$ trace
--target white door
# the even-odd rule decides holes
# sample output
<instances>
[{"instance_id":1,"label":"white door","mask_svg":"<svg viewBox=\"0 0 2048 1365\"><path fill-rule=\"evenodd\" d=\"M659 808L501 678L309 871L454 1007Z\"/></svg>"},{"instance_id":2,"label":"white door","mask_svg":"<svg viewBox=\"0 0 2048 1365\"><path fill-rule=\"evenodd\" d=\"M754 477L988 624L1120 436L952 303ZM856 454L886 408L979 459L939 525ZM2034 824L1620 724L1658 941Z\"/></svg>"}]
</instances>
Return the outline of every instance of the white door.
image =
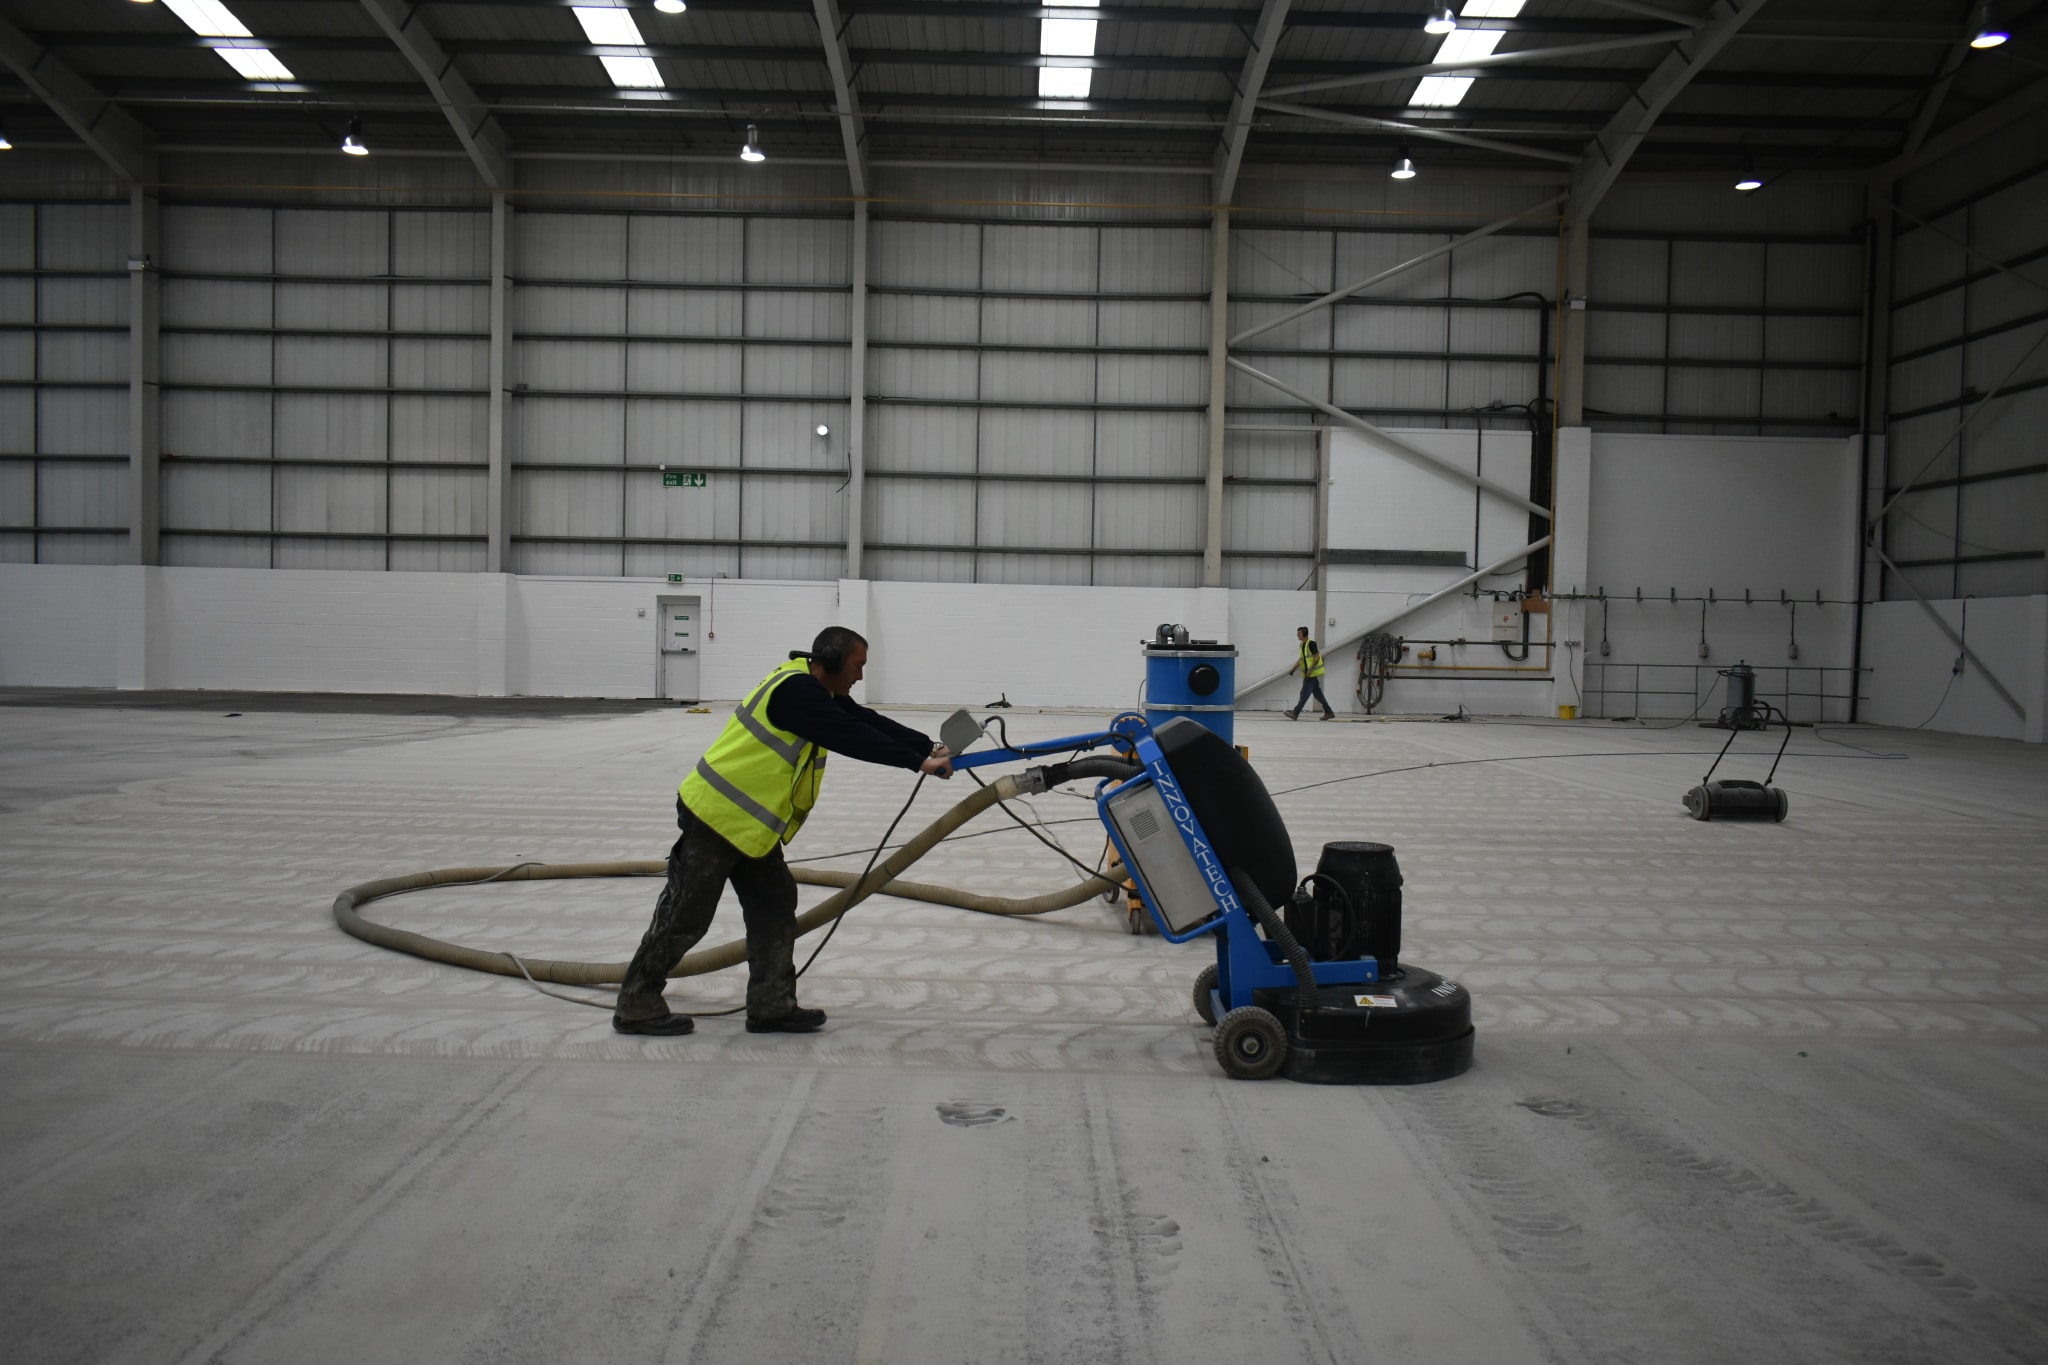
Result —
<instances>
[{"instance_id":1,"label":"white door","mask_svg":"<svg viewBox=\"0 0 2048 1365\"><path fill-rule=\"evenodd\" d=\"M664 597L659 600L659 626L660 696L671 701L693 703L699 699L699 628L701 617L701 599L696 597Z\"/></svg>"}]
</instances>

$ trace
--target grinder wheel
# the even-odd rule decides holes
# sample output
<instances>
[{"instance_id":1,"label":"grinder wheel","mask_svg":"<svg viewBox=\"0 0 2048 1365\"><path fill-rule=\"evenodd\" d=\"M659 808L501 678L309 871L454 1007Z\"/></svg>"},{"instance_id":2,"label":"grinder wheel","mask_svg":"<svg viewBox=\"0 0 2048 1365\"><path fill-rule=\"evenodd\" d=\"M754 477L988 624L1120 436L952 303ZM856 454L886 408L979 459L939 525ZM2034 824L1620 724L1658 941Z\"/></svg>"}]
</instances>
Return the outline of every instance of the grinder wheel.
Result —
<instances>
[{"instance_id":1,"label":"grinder wheel","mask_svg":"<svg viewBox=\"0 0 2048 1365\"><path fill-rule=\"evenodd\" d=\"M1287 1031L1275 1015L1259 1006L1245 1006L1229 1011L1217 1024L1214 1039L1214 1052L1223 1071L1234 1079L1265 1079L1277 1074L1285 1060L1288 1047Z\"/></svg>"}]
</instances>

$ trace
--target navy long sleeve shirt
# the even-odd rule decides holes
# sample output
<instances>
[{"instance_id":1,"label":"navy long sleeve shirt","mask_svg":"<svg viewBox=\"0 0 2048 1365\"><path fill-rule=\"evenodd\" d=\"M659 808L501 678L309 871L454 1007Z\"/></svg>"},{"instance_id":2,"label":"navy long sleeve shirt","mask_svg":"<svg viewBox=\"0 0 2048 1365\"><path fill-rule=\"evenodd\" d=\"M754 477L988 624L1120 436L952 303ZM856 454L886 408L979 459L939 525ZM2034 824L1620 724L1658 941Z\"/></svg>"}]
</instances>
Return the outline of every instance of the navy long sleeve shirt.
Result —
<instances>
[{"instance_id":1,"label":"navy long sleeve shirt","mask_svg":"<svg viewBox=\"0 0 2048 1365\"><path fill-rule=\"evenodd\" d=\"M925 735L858 704L849 697L834 697L815 677L805 673L783 683L771 694L766 715L771 724L831 751L860 761L917 770L930 755L934 742Z\"/></svg>"}]
</instances>

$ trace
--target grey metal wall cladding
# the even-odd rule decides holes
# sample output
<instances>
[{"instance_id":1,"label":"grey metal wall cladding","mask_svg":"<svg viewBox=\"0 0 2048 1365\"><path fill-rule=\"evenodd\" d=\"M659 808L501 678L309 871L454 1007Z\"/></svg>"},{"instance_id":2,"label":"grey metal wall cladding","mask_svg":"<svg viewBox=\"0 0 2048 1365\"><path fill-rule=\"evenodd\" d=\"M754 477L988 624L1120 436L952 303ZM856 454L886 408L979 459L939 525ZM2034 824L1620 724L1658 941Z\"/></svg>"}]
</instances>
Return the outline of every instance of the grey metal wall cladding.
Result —
<instances>
[{"instance_id":1,"label":"grey metal wall cladding","mask_svg":"<svg viewBox=\"0 0 2048 1365\"><path fill-rule=\"evenodd\" d=\"M1200 575L1203 487L1207 449L1210 236L1195 179L1059 172L889 171L891 193L934 202L876 208L869 235L865 440L869 574L980 580L1187 584ZM631 163L603 168L606 201L570 198L592 167L533 161L510 219L507 450L513 465L513 567L538 573L842 572L844 553L807 544L844 539L851 392L852 226L837 168ZM467 168L435 162L359 168L361 203L320 202L280 187L275 206L172 204L163 208L162 283L166 556L171 562L480 569L481 544L377 540L376 535L483 535L489 410L491 216L478 208L372 203L370 195L456 185ZM1803 430L1854 411L1863 264L1852 192L1785 185L1774 204L1689 187L1619 188L1595 229L1588 393L1597 424L1696 430ZM1555 224L1532 219L1542 235L1497 235L1255 339L1244 358L1302 389L1407 425L1465 425L1487 404L1530 402L1545 383L1538 311L1488 301L1557 288ZM42 329L0 334L0 377L42 387L0 391L0 440L26 453L118 455L127 449L126 337L129 301L125 204L0 205L0 268L59 273L0 282L0 322ZM1422 252L1534 198L1528 187L1258 183L1231 235L1233 333ZM1313 439L1233 430L1226 439L1229 582L1291 588L1305 571L1312 516ZM1966 383L1986 390L2030 338L2026 292L1988 280L1899 310L1895 350L1990 333L1896 365L1893 408L1953 401ZM127 476L121 465L0 467L0 495L38 520L103 513ZM1943 227L2012 255L2032 250L2042 186L2016 181L1994 240L1980 211L1943 212ZM1924 232L1899 253L1900 287L1938 289L1973 259ZM1945 464L1981 471L2035 409L2005 397ZM1227 390L1234 425L1307 419L1294 401L1236 373ZM800 213L736 211L763 188L826 196ZM708 489L662 490L653 464L717 470ZM1903 419L1894 444L1939 446L1942 422ZM201 182L233 167L185 155L178 174ZM0 543L0 555L52 553L58 537ZM1015 553L895 550L977 540ZM664 537L750 544L652 547L624 542ZM1841 240L1712 241L1777 233ZM1301 559L1239 559L1277 548Z\"/></svg>"},{"instance_id":2,"label":"grey metal wall cladding","mask_svg":"<svg viewBox=\"0 0 2048 1365\"><path fill-rule=\"evenodd\" d=\"M1313 509L1314 497L1312 488L1251 487L1235 490L1235 496L1225 502L1225 550L1300 554L1300 572L1306 572L1313 554L1314 534Z\"/></svg>"},{"instance_id":3,"label":"grey metal wall cladding","mask_svg":"<svg viewBox=\"0 0 2048 1365\"><path fill-rule=\"evenodd\" d=\"M2040 473L2040 431L2048 411L2048 276L2038 262L2048 251L2048 176L2038 166L2038 148L2048 117L2037 113L1957 157L1946 158L1900 183L1894 264L1886 484L1912 487L1895 500L1882 528L1882 542L1914 588L1928 596L2032 594L2048 590L2048 481ZM1887 572L1883 594L1905 597L1907 587Z\"/></svg>"},{"instance_id":4,"label":"grey metal wall cladding","mask_svg":"<svg viewBox=\"0 0 2048 1365\"><path fill-rule=\"evenodd\" d=\"M976 409L890 405L876 405L869 408L870 429L866 452L869 471L938 471L971 474L977 466L979 415Z\"/></svg>"},{"instance_id":5,"label":"grey metal wall cladding","mask_svg":"<svg viewBox=\"0 0 2048 1365\"><path fill-rule=\"evenodd\" d=\"M39 410L37 421L41 453L90 455L120 453L126 451L130 424L127 405L109 403L104 392L59 389L42 391L35 396Z\"/></svg>"},{"instance_id":6,"label":"grey metal wall cladding","mask_svg":"<svg viewBox=\"0 0 2048 1365\"><path fill-rule=\"evenodd\" d=\"M934 480L892 479L867 484L868 513L871 537L877 544L973 546L976 528L976 485L963 479Z\"/></svg>"},{"instance_id":7,"label":"grey metal wall cladding","mask_svg":"<svg viewBox=\"0 0 2048 1365\"><path fill-rule=\"evenodd\" d=\"M1199 413L1130 413L1102 412L1095 414L1096 473L1107 475L1134 475L1152 477L1201 477L1206 467L1206 417Z\"/></svg>"},{"instance_id":8,"label":"grey metal wall cladding","mask_svg":"<svg viewBox=\"0 0 2048 1365\"><path fill-rule=\"evenodd\" d=\"M46 464L40 469L35 494L40 509L40 524L69 527L115 527L125 525L127 488L125 468L111 465L67 463L59 461Z\"/></svg>"},{"instance_id":9,"label":"grey metal wall cladding","mask_svg":"<svg viewBox=\"0 0 2048 1365\"><path fill-rule=\"evenodd\" d=\"M1092 490L1095 547L1105 555L1118 550L1165 550L1199 557L1205 535L1205 490L1197 485L1158 487L1106 484Z\"/></svg>"},{"instance_id":10,"label":"grey metal wall cladding","mask_svg":"<svg viewBox=\"0 0 2048 1365\"><path fill-rule=\"evenodd\" d=\"M1041 411L993 409L983 411L979 429L979 470L986 473L1017 474L1087 474L1093 472L1095 415L1086 411Z\"/></svg>"},{"instance_id":11,"label":"grey metal wall cladding","mask_svg":"<svg viewBox=\"0 0 2048 1365\"><path fill-rule=\"evenodd\" d=\"M275 430L279 447L298 458L368 462L383 462L388 456L389 400L381 395L357 394L335 395L305 394L281 394L276 397Z\"/></svg>"},{"instance_id":12,"label":"grey metal wall cladding","mask_svg":"<svg viewBox=\"0 0 2048 1365\"><path fill-rule=\"evenodd\" d=\"M561 463L617 466L623 459L626 403L618 398L585 399L549 397L523 397L511 403L508 424L508 444L514 464Z\"/></svg>"},{"instance_id":13,"label":"grey metal wall cladding","mask_svg":"<svg viewBox=\"0 0 2048 1365\"><path fill-rule=\"evenodd\" d=\"M113 206L66 204L50 204L37 207L29 240L35 243L35 264L44 270L123 270L127 256L128 211L125 205Z\"/></svg>"}]
</instances>

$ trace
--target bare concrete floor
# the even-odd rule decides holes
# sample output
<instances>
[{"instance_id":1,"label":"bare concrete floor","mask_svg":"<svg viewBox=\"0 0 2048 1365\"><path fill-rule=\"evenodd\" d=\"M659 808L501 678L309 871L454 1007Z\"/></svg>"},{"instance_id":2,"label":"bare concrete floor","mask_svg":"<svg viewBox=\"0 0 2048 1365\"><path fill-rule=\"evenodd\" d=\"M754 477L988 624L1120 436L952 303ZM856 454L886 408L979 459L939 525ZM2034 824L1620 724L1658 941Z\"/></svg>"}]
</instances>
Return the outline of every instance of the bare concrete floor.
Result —
<instances>
[{"instance_id":1,"label":"bare concrete floor","mask_svg":"<svg viewBox=\"0 0 2048 1365\"><path fill-rule=\"evenodd\" d=\"M674 783L724 718L673 710L522 715L517 708L138 709L16 694L0 720L0 1355L24 1361L1323 1362L2022 1362L2048 1355L2048 756L2021 746L1878 731L1799 733L1779 777L1794 803L1786 825L1695 824L1678 805L1721 735L1613 725L1238 722L1270 788L1382 773L1280 796L1304 869L1329 838L1392 841L1407 873L1407 957L1469 984L1480 1016L1479 1064L1457 1081L1394 1091L1223 1080L1187 996L1208 946L1131 937L1100 903L1021 923L879 898L856 910L802 984L833 1021L815 1037L754 1037L724 1018L679 1041L619 1038L602 1011L365 946L333 928L333 894L374 876L451 865L662 857L670 838ZM654 883L594 880L451 889L377 903L390 923L532 956L619 960L644 928ZM1071 868L991 815L918 866L917 879L1023 894L1071 883ZM865 849L909 794L909 776L839 761L796 856ZM1085 861L1101 849L1086 805L1048 794L1034 808ZM730 1006L743 983L735 972L671 988L678 1008ZM1090 729L1094 717L1011 714L1016 735ZM928 781L906 829L964 792Z\"/></svg>"}]
</instances>

